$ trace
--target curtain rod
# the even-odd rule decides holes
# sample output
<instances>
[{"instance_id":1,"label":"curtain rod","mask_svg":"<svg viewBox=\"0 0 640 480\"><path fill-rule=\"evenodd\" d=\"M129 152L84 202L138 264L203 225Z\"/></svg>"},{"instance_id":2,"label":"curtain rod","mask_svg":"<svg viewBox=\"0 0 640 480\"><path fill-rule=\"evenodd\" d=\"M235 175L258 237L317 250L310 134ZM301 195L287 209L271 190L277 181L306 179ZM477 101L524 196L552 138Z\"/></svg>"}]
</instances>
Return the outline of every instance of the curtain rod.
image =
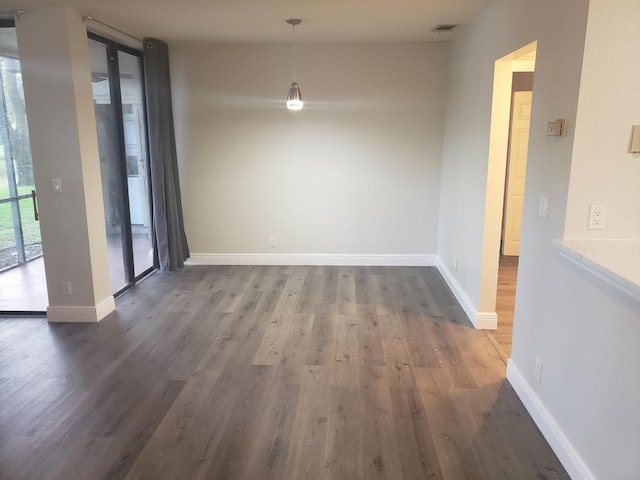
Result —
<instances>
[{"instance_id":1,"label":"curtain rod","mask_svg":"<svg viewBox=\"0 0 640 480\"><path fill-rule=\"evenodd\" d=\"M91 15L86 15L82 17L86 24L86 22L90 21L101 25L121 34L122 34L142 43L143 39L140 38L128 33L109 24L97 19Z\"/></svg>"},{"instance_id":2,"label":"curtain rod","mask_svg":"<svg viewBox=\"0 0 640 480\"><path fill-rule=\"evenodd\" d=\"M0 17L4 17L10 15L15 17L18 18L25 13L25 9L13 9L15 10L0 11Z\"/></svg>"}]
</instances>

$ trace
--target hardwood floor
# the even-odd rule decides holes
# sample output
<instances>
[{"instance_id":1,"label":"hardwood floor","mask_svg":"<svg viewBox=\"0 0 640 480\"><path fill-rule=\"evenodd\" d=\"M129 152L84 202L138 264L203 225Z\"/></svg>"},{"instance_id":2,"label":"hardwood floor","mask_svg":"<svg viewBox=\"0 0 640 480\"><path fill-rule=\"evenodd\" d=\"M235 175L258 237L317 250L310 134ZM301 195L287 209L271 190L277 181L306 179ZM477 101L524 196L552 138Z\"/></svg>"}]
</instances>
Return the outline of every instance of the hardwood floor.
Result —
<instances>
[{"instance_id":1,"label":"hardwood floor","mask_svg":"<svg viewBox=\"0 0 640 480\"><path fill-rule=\"evenodd\" d=\"M5 319L0 321L0 477L4 479L323 479L569 479L505 378L505 365L484 332L474 330L435 269L424 267L190 267L173 274L154 274L118 300L118 311L98 324L48 324L41 319Z\"/></svg>"},{"instance_id":2,"label":"hardwood floor","mask_svg":"<svg viewBox=\"0 0 640 480\"><path fill-rule=\"evenodd\" d=\"M515 256L501 256L499 266L498 280L496 300L496 312L498 316L498 321L497 330L490 332L497 344L504 354L505 360L511 357L516 288L519 257Z\"/></svg>"}]
</instances>

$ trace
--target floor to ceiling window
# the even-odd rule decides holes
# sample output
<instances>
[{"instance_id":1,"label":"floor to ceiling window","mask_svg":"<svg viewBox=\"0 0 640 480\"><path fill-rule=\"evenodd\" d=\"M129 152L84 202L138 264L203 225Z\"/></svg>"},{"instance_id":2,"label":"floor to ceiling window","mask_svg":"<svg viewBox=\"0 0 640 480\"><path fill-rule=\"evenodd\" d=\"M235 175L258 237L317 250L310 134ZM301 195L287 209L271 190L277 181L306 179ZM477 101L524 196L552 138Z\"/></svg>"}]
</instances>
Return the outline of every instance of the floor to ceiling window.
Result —
<instances>
[{"instance_id":1,"label":"floor to ceiling window","mask_svg":"<svg viewBox=\"0 0 640 480\"><path fill-rule=\"evenodd\" d=\"M153 268L155 251L152 232L150 183L142 60L140 52L93 34L89 34L89 43L92 68L92 80L98 139L112 292L119 293Z\"/></svg>"},{"instance_id":2,"label":"floor to ceiling window","mask_svg":"<svg viewBox=\"0 0 640 480\"><path fill-rule=\"evenodd\" d=\"M44 312L48 304L47 292L39 224L37 220L36 199L31 152L15 26L13 20L0 20L0 311L13 312Z\"/></svg>"}]
</instances>

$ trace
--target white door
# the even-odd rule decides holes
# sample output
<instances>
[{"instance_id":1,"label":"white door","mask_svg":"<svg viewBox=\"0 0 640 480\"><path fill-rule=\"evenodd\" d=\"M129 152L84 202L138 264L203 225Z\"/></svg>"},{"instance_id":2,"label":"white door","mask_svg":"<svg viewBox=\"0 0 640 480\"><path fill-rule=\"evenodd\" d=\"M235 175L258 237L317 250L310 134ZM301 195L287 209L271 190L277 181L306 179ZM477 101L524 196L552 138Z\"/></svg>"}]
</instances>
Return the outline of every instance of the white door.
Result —
<instances>
[{"instance_id":1,"label":"white door","mask_svg":"<svg viewBox=\"0 0 640 480\"><path fill-rule=\"evenodd\" d=\"M524 194L530 119L532 96L532 91L514 91L512 121L510 135L510 145L508 155L507 179L504 221L503 250L503 255L510 256L518 256L519 254Z\"/></svg>"}]
</instances>

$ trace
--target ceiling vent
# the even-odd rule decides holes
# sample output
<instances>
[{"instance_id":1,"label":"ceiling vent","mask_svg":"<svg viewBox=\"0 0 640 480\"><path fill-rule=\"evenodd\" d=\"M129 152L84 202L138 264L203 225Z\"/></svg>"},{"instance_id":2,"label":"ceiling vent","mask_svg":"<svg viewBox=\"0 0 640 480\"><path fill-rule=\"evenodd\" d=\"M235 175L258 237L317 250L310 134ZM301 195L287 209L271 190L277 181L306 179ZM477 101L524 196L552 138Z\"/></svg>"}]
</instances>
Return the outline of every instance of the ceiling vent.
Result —
<instances>
[{"instance_id":1,"label":"ceiling vent","mask_svg":"<svg viewBox=\"0 0 640 480\"><path fill-rule=\"evenodd\" d=\"M445 33L450 32L457 28L460 24L437 24L431 31L431 32L440 33Z\"/></svg>"}]
</instances>

